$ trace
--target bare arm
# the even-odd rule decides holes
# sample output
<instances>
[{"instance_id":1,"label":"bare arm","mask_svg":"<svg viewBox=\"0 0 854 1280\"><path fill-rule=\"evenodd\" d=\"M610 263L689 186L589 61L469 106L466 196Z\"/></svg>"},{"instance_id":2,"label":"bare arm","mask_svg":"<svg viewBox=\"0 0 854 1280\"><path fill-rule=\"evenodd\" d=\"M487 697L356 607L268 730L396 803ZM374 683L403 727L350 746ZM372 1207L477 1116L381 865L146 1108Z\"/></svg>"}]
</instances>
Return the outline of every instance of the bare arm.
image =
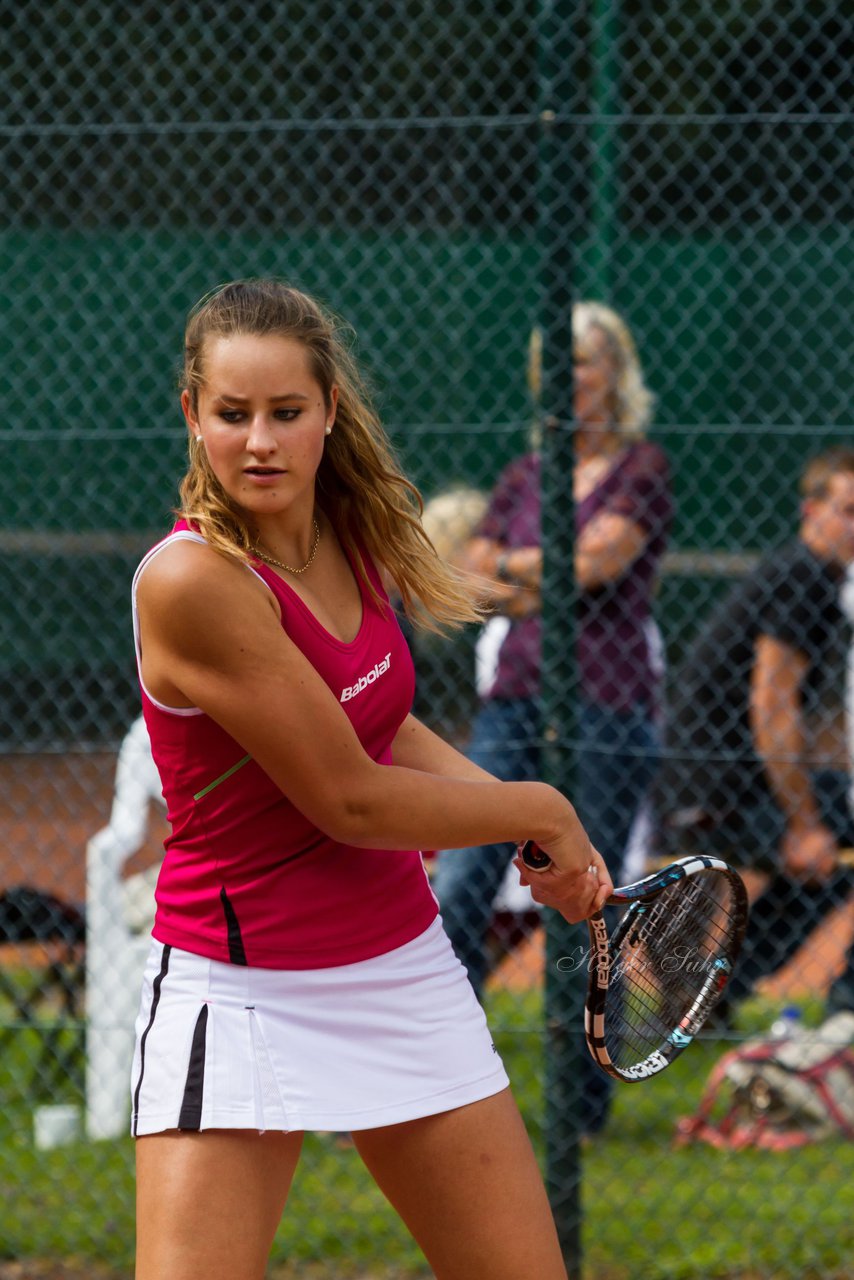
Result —
<instances>
[{"instance_id":1,"label":"bare arm","mask_svg":"<svg viewBox=\"0 0 854 1280\"><path fill-rule=\"evenodd\" d=\"M476 579L478 593L484 602L493 606L502 614L516 619L540 612L541 606L540 583L542 568L542 553L538 546L515 548L508 550L492 539L477 537L468 543L458 566ZM499 570L504 577L513 581L500 580Z\"/></svg>"},{"instance_id":2,"label":"bare arm","mask_svg":"<svg viewBox=\"0 0 854 1280\"><path fill-rule=\"evenodd\" d=\"M805 762L806 741L801 706L801 685L808 667L807 659L800 651L771 636L761 635L756 642L750 694L750 721L757 753L762 760L774 798L786 817L787 827L782 853L786 865L793 874L823 877L833 870L837 849L833 835L822 822Z\"/></svg>"},{"instance_id":3,"label":"bare arm","mask_svg":"<svg viewBox=\"0 0 854 1280\"><path fill-rule=\"evenodd\" d=\"M578 537L575 548L575 576L578 587L584 591L594 590L620 578L641 553L647 541L647 534L638 524L624 516L602 511L586 525ZM543 557L541 548L537 546L506 549L493 540L478 537L468 545L461 567L484 580L484 596L502 611L514 616L513 603L520 595L536 593L538 603L542 576ZM513 580L509 583L498 580L502 576Z\"/></svg>"},{"instance_id":4,"label":"bare arm","mask_svg":"<svg viewBox=\"0 0 854 1280\"><path fill-rule=\"evenodd\" d=\"M410 715L402 726L393 745L393 755L396 762L442 776L468 778L487 781L494 780L490 774L473 763L416 719ZM554 882L549 873L532 873L517 855L515 864L520 873L520 883L529 886L536 901L559 910L565 914L562 888L559 883ZM595 849L592 862L596 867L597 877L601 880L601 868L604 864ZM600 903L604 901L605 894L599 893Z\"/></svg>"},{"instance_id":5,"label":"bare arm","mask_svg":"<svg viewBox=\"0 0 854 1280\"><path fill-rule=\"evenodd\" d=\"M647 534L637 523L622 515L602 511L591 519L583 528L576 542L575 565L576 582L581 590L589 591L606 585L619 579L639 556L647 542Z\"/></svg>"},{"instance_id":6,"label":"bare arm","mask_svg":"<svg viewBox=\"0 0 854 1280\"><path fill-rule=\"evenodd\" d=\"M475 781L495 781L493 776L475 764L413 716L409 715L402 725L392 745L392 757L395 765L415 769L440 776Z\"/></svg>"},{"instance_id":7,"label":"bare arm","mask_svg":"<svg viewBox=\"0 0 854 1280\"><path fill-rule=\"evenodd\" d=\"M283 631L266 589L242 565L229 563L208 548L184 542L156 557L142 577L138 593L145 681L159 695L165 684L176 697L205 711L242 745L303 814L334 839L358 846L381 848L446 848L534 838L552 855L556 867L546 889L561 896L561 910L576 919L584 918L604 895L586 871L592 861L606 893L610 882L569 801L544 783L502 783L454 766L450 747L443 753L415 721L398 738L399 765L379 765L365 753L342 707L316 671ZM425 771L423 764L431 758L443 772Z\"/></svg>"}]
</instances>

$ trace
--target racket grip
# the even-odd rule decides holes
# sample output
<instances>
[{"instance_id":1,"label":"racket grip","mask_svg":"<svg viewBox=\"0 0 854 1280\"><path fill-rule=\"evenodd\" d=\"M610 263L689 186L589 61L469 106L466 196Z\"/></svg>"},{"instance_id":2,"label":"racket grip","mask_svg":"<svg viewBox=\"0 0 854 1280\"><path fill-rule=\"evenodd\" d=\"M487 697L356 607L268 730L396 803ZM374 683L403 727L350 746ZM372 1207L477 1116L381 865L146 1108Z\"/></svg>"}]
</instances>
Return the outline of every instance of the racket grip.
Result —
<instances>
[{"instance_id":1,"label":"racket grip","mask_svg":"<svg viewBox=\"0 0 854 1280\"><path fill-rule=\"evenodd\" d=\"M535 872L544 871L552 862L551 858L533 841L529 840L524 843L519 850L522 860L527 868Z\"/></svg>"}]
</instances>

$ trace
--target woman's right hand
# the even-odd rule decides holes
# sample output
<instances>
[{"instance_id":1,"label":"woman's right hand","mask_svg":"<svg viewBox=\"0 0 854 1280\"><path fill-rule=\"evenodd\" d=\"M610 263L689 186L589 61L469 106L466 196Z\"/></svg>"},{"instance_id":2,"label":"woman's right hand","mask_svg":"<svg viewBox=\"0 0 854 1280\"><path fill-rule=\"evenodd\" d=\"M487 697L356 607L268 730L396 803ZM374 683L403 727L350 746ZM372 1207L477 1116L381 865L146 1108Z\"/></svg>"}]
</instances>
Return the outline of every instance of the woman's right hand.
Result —
<instances>
[{"instance_id":1,"label":"woman's right hand","mask_svg":"<svg viewBox=\"0 0 854 1280\"><path fill-rule=\"evenodd\" d=\"M529 887L534 901L557 910L569 923L576 923L588 918L603 907L614 887L604 860L582 830L583 839L575 838L571 861L560 866L555 860L542 870L534 870L525 864L519 853L513 861L520 873L520 883ZM559 842L550 842L548 848L541 846L550 857L567 857ZM578 854L583 854L582 865L578 865Z\"/></svg>"}]
</instances>

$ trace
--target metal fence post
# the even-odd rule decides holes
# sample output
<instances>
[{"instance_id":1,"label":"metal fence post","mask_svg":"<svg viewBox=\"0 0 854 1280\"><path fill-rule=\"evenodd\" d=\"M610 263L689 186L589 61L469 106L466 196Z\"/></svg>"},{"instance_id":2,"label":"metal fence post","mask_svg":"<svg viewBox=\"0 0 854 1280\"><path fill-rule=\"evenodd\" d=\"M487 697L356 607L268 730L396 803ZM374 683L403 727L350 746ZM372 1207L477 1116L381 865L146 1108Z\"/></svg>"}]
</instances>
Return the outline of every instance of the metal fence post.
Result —
<instances>
[{"instance_id":1,"label":"metal fence post","mask_svg":"<svg viewBox=\"0 0 854 1280\"><path fill-rule=\"evenodd\" d=\"M591 48L592 62L591 104L594 117L590 127L591 149L591 257L588 273L584 281L584 295L607 301L611 292L612 261L617 230L618 188L618 172L617 126L614 121L618 111L620 98L618 49L620 0L594 0L592 16Z\"/></svg>"},{"instance_id":2,"label":"metal fence post","mask_svg":"<svg viewBox=\"0 0 854 1280\"><path fill-rule=\"evenodd\" d=\"M573 577L574 521L572 495L573 448L572 425L572 220L567 209L573 187L570 126L560 118L569 104L573 6L570 0L543 5L540 38L541 141L538 204L542 274L542 543L544 552L542 693L545 776L571 796L573 772L575 653L575 607ZM550 911L547 924L546 1028L546 1099L547 1187L570 1280L580 1278L582 1266L578 1102L575 1090L578 1056L583 1051L579 1034L583 1009L580 984L561 973L556 960L578 942L578 930Z\"/></svg>"}]
</instances>

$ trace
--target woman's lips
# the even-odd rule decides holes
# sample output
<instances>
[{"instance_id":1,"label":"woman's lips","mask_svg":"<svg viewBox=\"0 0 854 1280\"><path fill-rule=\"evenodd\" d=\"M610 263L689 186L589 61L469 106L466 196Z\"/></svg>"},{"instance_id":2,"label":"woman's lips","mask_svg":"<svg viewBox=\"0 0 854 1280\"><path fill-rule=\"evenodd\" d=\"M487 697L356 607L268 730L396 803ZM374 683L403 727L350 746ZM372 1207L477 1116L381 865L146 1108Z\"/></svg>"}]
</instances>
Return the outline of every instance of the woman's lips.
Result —
<instances>
[{"instance_id":1,"label":"woman's lips","mask_svg":"<svg viewBox=\"0 0 854 1280\"><path fill-rule=\"evenodd\" d=\"M245 468L243 474L250 482L260 486L272 486L287 473L284 469L254 468Z\"/></svg>"}]
</instances>

